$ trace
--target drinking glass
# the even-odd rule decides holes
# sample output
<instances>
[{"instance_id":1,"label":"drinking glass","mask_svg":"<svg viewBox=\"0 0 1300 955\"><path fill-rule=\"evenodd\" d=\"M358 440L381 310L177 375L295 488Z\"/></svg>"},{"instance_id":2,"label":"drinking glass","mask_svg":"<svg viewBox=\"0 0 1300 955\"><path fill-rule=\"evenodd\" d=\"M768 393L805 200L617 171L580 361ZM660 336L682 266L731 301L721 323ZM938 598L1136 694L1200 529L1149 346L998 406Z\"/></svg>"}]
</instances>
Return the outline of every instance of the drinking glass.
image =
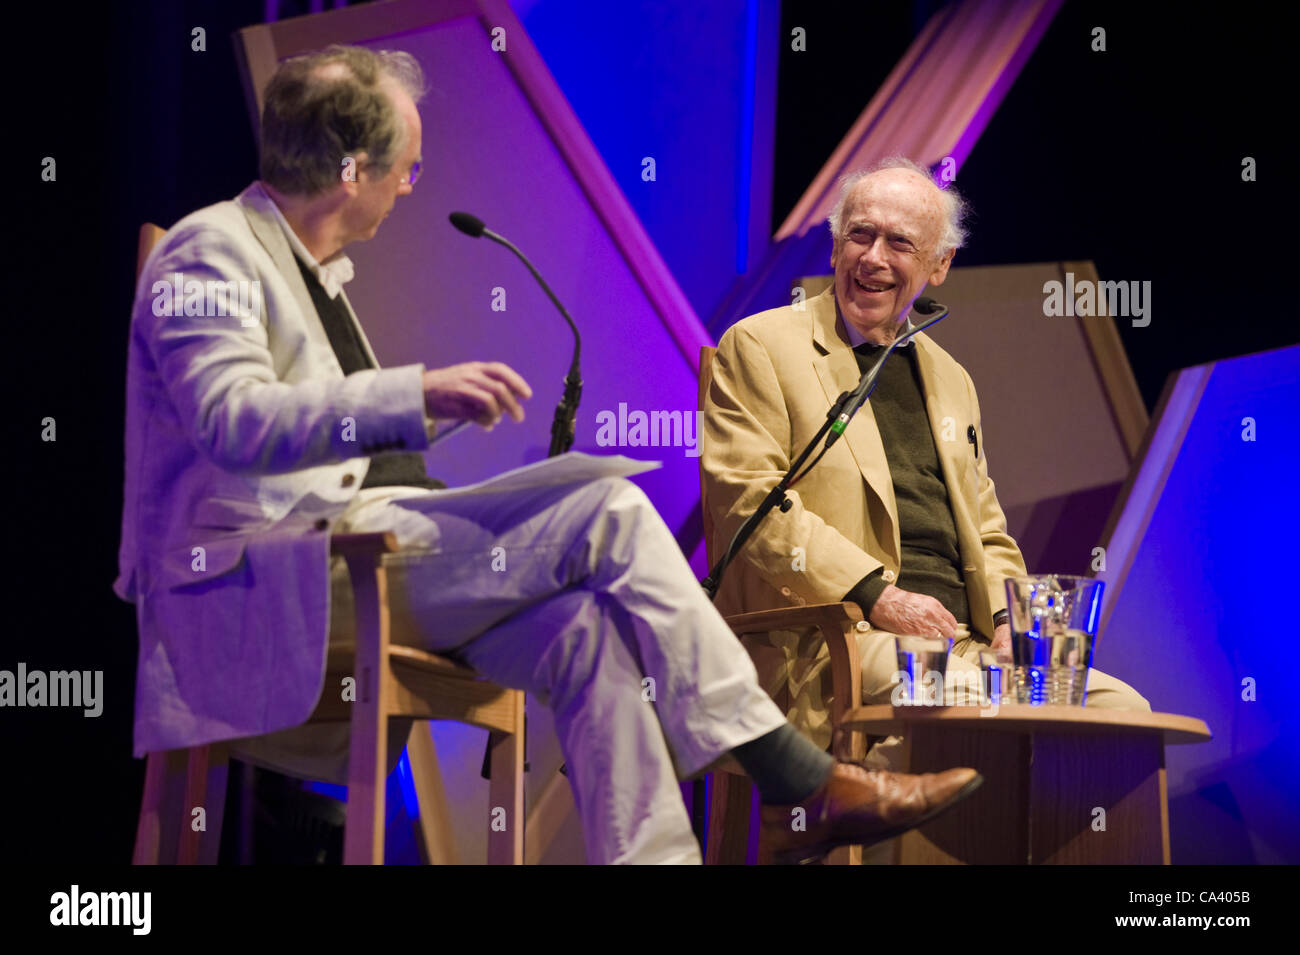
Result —
<instances>
[{"instance_id":1,"label":"drinking glass","mask_svg":"<svg viewBox=\"0 0 1300 955\"><path fill-rule=\"evenodd\" d=\"M949 637L901 635L896 637L898 666L897 675L900 682L893 695L895 705L943 705L945 700L943 687L948 656L953 642Z\"/></svg>"},{"instance_id":2,"label":"drinking glass","mask_svg":"<svg viewBox=\"0 0 1300 955\"><path fill-rule=\"evenodd\" d=\"M1104 583L1094 579L1068 575L1040 575L1006 579L1017 702L1032 704L1083 705L1086 695L1086 681L1099 621Z\"/></svg>"}]
</instances>

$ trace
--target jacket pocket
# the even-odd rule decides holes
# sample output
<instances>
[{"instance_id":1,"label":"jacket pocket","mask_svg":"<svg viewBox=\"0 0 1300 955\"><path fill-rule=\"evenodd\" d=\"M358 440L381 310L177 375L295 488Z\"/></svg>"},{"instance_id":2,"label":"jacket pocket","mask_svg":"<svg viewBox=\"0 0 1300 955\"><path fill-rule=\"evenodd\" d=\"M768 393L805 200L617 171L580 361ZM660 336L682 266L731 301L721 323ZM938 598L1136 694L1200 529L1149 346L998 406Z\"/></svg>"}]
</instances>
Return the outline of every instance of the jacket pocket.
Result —
<instances>
[{"instance_id":1,"label":"jacket pocket","mask_svg":"<svg viewBox=\"0 0 1300 955\"><path fill-rule=\"evenodd\" d=\"M239 566L243 559L247 538L241 535L196 542L190 546L171 550L164 554L159 571L162 585L171 591L206 581L228 574Z\"/></svg>"}]
</instances>

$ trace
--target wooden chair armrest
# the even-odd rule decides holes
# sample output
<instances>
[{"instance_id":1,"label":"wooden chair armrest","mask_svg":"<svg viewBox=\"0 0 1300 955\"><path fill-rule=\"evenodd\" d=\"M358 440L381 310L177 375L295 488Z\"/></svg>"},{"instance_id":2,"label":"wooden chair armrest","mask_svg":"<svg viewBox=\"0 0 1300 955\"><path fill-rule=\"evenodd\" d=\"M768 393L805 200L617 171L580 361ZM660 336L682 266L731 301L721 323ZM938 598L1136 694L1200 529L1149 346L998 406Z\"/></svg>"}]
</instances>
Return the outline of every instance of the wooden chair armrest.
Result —
<instances>
[{"instance_id":1,"label":"wooden chair armrest","mask_svg":"<svg viewBox=\"0 0 1300 955\"><path fill-rule=\"evenodd\" d=\"M855 602L840 602L773 609L733 615L725 618L726 622L737 635L787 629L798 629L810 627L831 627L842 629L846 624L853 627L864 619L860 608Z\"/></svg>"},{"instance_id":2,"label":"wooden chair armrest","mask_svg":"<svg viewBox=\"0 0 1300 955\"><path fill-rule=\"evenodd\" d=\"M839 729L848 712L858 706L861 699L861 662L854 633L872 628L864 619L860 607L853 601L767 610L735 615L724 619L738 636L777 630L815 628L820 631L829 653L832 684L831 719L833 730L832 753L843 758L862 759L866 752L866 739L863 733Z\"/></svg>"}]
</instances>

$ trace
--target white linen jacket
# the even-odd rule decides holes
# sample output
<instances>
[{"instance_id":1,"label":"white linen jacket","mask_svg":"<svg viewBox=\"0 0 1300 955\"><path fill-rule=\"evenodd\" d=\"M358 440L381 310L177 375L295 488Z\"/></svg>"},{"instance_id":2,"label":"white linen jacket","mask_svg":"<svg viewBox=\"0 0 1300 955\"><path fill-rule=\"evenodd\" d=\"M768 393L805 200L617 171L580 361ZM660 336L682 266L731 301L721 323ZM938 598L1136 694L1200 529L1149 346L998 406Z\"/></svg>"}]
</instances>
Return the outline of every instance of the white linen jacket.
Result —
<instances>
[{"instance_id":1,"label":"white linen jacket","mask_svg":"<svg viewBox=\"0 0 1300 955\"><path fill-rule=\"evenodd\" d=\"M137 605L139 647L134 732L134 754L273 732L300 724L310 715L322 691L329 627L329 533L365 479L371 453L428 448L421 364L343 374L267 194L256 182L234 199L197 211L170 228L150 254L138 282L129 335L126 404L124 502L116 595ZM232 310L209 290L229 282L248 284ZM171 288L203 282L203 294L193 285L176 315ZM375 356L358 324L366 354Z\"/></svg>"}]
</instances>

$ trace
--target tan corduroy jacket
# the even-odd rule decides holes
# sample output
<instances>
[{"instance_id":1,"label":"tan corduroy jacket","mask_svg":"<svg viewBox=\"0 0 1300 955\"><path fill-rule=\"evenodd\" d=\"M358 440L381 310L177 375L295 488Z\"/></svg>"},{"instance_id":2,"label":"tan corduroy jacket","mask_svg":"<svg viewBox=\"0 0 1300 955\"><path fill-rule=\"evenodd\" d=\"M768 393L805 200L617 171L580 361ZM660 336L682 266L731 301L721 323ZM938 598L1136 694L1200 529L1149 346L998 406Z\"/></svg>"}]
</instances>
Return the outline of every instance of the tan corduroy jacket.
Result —
<instances>
[{"instance_id":1,"label":"tan corduroy jacket","mask_svg":"<svg viewBox=\"0 0 1300 955\"><path fill-rule=\"evenodd\" d=\"M834 399L856 386L861 373L843 328L831 289L801 304L760 313L740 321L724 334L714 358L701 429L701 463L712 530L711 552L716 557L822 424ZM772 511L729 568L716 602L722 614L840 601L859 580L882 566L886 582L895 582L900 571L900 538L893 482L870 400L857 413L842 438L788 494L794 504L788 512ZM1010 536L988 472L975 389L967 371L923 332L913 337L931 427L950 498L968 596L972 630L991 637L993 615L1006 606L1003 578L1026 574L1023 556Z\"/></svg>"}]
</instances>

